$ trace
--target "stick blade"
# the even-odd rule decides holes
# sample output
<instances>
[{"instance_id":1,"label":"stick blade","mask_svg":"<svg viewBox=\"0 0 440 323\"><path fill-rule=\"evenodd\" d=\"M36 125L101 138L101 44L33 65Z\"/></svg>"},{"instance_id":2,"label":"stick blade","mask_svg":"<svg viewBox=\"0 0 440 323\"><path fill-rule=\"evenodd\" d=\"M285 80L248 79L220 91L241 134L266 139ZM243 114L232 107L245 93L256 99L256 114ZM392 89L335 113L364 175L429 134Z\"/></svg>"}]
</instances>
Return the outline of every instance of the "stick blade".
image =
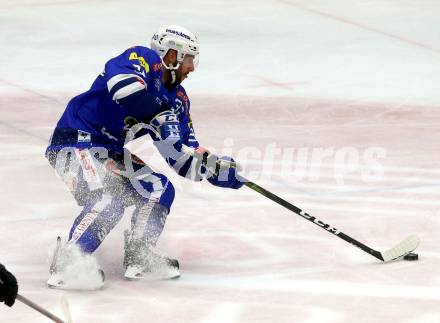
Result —
<instances>
[{"instance_id":1,"label":"stick blade","mask_svg":"<svg viewBox=\"0 0 440 323\"><path fill-rule=\"evenodd\" d=\"M399 244L392 248L382 253L381 254L384 262L386 262L397 259L403 257L417 248L420 242L420 239L415 235L413 235L408 237L399 243Z\"/></svg>"},{"instance_id":2,"label":"stick blade","mask_svg":"<svg viewBox=\"0 0 440 323\"><path fill-rule=\"evenodd\" d=\"M62 295L60 299L60 304L65 320L66 323L73 323L71 315L70 310L69 304L66 296L64 295Z\"/></svg>"}]
</instances>

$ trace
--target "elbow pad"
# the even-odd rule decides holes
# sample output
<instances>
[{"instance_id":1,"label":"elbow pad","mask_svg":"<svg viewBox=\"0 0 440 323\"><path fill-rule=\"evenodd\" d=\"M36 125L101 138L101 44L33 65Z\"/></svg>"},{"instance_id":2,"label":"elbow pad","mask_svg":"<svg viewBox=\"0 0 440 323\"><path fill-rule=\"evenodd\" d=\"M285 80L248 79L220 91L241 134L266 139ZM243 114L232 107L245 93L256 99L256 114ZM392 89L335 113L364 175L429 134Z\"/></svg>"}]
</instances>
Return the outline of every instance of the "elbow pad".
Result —
<instances>
[{"instance_id":1,"label":"elbow pad","mask_svg":"<svg viewBox=\"0 0 440 323\"><path fill-rule=\"evenodd\" d=\"M162 110L161 106L156 99L156 96L148 92L147 87L143 79L133 74L118 74L110 79L107 83L107 87L112 100L128 111L129 115L139 121L149 123L152 118Z\"/></svg>"}]
</instances>

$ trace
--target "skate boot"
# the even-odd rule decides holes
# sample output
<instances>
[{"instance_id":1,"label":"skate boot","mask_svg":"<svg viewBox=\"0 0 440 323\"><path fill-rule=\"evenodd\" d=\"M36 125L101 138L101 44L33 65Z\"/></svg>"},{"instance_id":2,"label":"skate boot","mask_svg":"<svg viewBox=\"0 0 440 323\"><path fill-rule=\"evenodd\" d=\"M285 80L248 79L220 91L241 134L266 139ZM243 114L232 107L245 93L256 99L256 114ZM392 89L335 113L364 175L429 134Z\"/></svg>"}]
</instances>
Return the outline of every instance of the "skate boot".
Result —
<instances>
[{"instance_id":1,"label":"skate boot","mask_svg":"<svg viewBox=\"0 0 440 323\"><path fill-rule=\"evenodd\" d=\"M138 280L146 278L157 279L172 279L180 277L179 266L179 262L175 259L169 258L158 254L154 252L152 246L148 246L143 240L139 240L131 239L129 230L124 232L125 244L124 267L126 270L124 276L130 280Z\"/></svg>"},{"instance_id":2,"label":"skate boot","mask_svg":"<svg viewBox=\"0 0 440 323\"><path fill-rule=\"evenodd\" d=\"M76 245L67 243L66 245L62 246L60 237L58 237L56 246L50 267L50 276L47 282L49 288L76 290L93 290L100 289L104 284L105 277L102 269L100 269L96 261L92 255L84 254Z\"/></svg>"}]
</instances>

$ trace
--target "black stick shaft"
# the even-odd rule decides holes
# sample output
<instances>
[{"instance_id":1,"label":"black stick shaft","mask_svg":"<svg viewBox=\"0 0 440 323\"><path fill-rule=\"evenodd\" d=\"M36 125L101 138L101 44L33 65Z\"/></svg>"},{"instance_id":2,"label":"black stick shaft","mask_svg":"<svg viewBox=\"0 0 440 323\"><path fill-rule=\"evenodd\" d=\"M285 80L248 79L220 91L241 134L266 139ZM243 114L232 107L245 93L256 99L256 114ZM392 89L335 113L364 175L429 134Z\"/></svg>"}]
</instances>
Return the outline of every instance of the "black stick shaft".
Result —
<instances>
[{"instance_id":1,"label":"black stick shaft","mask_svg":"<svg viewBox=\"0 0 440 323\"><path fill-rule=\"evenodd\" d=\"M255 191L270 199L280 205L320 227L324 229L328 232L339 237L340 238L382 261L384 260L380 252L377 251L354 239L340 231L336 228L329 225L303 211L303 210L290 203L276 195L270 192L258 185L250 181L243 178L242 180L245 181L245 185Z\"/></svg>"},{"instance_id":2,"label":"black stick shaft","mask_svg":"<svg viewBox=\"0 0 440 323\"><path fill-rule=\"evenodd\" d=\"M26 305L30 307L39 312L53 321L59 323L65 323L63 320L54 315L37 304L28 299L23 296L19 294L18 293L16 299L20 301Z\"/></svg>"}]
</instances>

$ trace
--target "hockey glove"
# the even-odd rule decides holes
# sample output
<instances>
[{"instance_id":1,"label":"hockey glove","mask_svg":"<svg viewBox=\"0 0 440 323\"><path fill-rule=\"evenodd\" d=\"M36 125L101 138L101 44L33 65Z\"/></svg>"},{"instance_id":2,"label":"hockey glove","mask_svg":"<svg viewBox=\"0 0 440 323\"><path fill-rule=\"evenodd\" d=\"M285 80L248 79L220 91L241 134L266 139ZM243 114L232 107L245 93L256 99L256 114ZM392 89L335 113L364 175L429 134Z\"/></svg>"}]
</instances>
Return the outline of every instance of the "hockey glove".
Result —
<instances>
[{"instance_id":1,"label":"hockey glove","mask_svg":"<svg viewBox=\"0 0 440 323\"><path fill-rule=\"evenodd\" d=\"M4 266L0 264L0 302L5 302L6 305L10 307L14 304L17 295L18 289L17 281L13 274L10 273Z\"/></svg>"},{"instance_id":2,"label":"hockey glove","mask_svg":"<svg viewBox=\"0 0 440 323\"><path fill-rule=\"evenodd\" d=\"M238 169L237 165L233 158L224 156L219 158L215 157L217 158L213 168L213 166L209 159L207 165L208 170L207 179L211 184L220 187L236 189L240 188L245 184L240 179L237 173Z\"/></svg>"}]
</instances>

